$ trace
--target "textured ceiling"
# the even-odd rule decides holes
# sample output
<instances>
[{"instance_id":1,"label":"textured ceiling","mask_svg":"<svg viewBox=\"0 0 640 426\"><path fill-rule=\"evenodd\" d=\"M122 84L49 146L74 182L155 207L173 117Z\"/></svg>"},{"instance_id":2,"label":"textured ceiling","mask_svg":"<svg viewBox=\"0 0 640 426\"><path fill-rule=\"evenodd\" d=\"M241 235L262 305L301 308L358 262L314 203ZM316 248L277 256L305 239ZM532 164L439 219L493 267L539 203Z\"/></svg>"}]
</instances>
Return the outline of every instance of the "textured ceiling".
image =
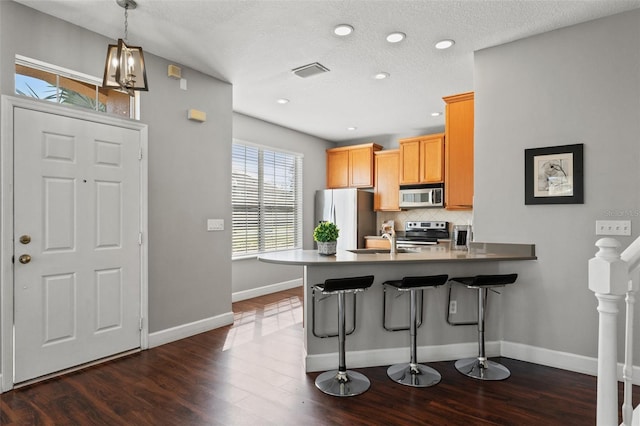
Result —
<instances>
[{"instance_id":1,"label":"textured ceiling","mask_svg":"<svg viewBox=\"0 0 640 426\"><path fill-rule=\"evenodd\" d=\"M444 116L432 117L431 112L443 112L443 96L473 90L473 52L540 33L640 7L640 0L537 1L533 0L475 0L457 1L367 0L328 1L320 0L260 0L138 0L138 9L129 12L129 41L151 53L188 66L233 84L233 107L236 111L329 140L338 141L387 134L415 135L444 125ZM123 36L123 9L113 0L16 0L30 7L115 39ZM291 69L318 61L331 72L303 79L291 73ZM351 36L341 38L332 34L333 26L346 22L356 29ZM388 44L384 37L393 30L407 33L406 41L398 44ZM433 43L444 38L454 39L457 43L449 50L437 51ZM374 80L373 75L382 70L392 76L385 80ZM280 98L290 99L285 106L275 102Z\"/></svg>"}]
</instances>

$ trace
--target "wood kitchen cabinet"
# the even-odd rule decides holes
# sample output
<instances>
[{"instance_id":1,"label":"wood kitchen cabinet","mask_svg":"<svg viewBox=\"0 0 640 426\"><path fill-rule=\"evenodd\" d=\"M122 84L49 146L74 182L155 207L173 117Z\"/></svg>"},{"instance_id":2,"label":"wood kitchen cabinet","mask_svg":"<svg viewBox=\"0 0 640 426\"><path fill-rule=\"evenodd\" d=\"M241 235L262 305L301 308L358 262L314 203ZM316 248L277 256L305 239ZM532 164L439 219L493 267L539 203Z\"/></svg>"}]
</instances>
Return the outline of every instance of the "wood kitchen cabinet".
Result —
<instances>
[{"instance_id":1,"label":"wood kitchen cabinet","mask_svg":"<svg viewBox=\"0 0 640 426\"><path fill-rule=\"evenodd\" d=\"M375 178L374 201L374 211L399 211L399 191L400 187L399 178L400 152L397 148L393 150L385 150L375 152Z\"/></svg>"},{"instance_id":2,"label":"wood kitchen cabinet","mask_svg":"<svg viewBox=\"0 0 640 426\"><path fill-rule=\"evenodd\" d=\"M474 188L474 92L468 92L443 98L446 104L445 111L446 116L445 125L445 209L458 210L472 209Z\"/></svg>"},{"instance_id":3,"label":"wood kitchen cabinet","mask_svg":"<svg viewBox=\"0 0 640 426\"><path fill-rule=\"evenodd\" d=\"M326 150L326 176L327 188L368 187L374 187L374 153L382 149L380 145L371 143L365 144L340 147Z\"/></svg>"},{"instance_id":4,"label":"wood kitchen cabinet","mask_svg":"<svg viewBox=\"0 0 640 426\"><path fill-rule=\"evenodd\" d=\"M376 238L366 238L365 241L365 248L386 249L390 249L390 242L388 239Z\"/></svg>"},{"instance_id":5,"label":"wood kitchen cabinet","mask_svg":"<svg viewBox=\"0 0 640 426\"><path fill-rule=\"evenodd\" d=\"M399 140L400 150L400 185L405 185L429 183L441 183L444 179L444 157L445 137L444 133L434 134Z\"/></svg>"}]
</instances>

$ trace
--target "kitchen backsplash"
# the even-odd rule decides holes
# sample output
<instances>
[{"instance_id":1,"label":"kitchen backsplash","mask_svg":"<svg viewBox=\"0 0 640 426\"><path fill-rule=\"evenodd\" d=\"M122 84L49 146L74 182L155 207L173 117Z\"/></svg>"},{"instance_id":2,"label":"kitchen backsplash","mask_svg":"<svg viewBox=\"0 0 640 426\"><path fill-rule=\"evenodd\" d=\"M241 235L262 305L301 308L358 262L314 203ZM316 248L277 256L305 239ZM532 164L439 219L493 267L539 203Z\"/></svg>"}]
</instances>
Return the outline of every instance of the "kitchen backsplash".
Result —
<instances>
[{"instance_id":1,"label":"kitchen backsplash","mask_svg":"<svg viewBox=\"0 0 640 426\"><path fill-rule=\"evenodd\" d=\"M377 212L377 229L380 230L383 222L390 220L394 220L394 227L396 231L404 231L405 222L410 221L448 221L451 225L472 225L473 215L473 211L464 211L448 210L439 208L435 209L431 208L423 208L419 209L411 209L399 212Z\"/></svg>"}]
</instances>

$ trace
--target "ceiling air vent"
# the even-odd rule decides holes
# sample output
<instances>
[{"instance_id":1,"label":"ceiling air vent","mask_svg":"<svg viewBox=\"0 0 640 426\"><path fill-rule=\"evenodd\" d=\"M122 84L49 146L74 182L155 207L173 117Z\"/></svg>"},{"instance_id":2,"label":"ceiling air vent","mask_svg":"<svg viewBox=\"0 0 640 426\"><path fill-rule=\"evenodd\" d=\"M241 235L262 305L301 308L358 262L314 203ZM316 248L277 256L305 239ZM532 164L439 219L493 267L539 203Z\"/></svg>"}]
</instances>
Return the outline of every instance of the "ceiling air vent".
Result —
<instances>
[{"instance_id":1,"label":"ceiling air vent","mask_svg":"<svg viewBox=\"0 0 640 426\"><path fill-rule=\"evenodd\" d=\"M315 62L310 64L299 67L292 70L292 72L300 77L305 78L330 71L329 69L319 63Z\"/></svg>"}]
</instances>

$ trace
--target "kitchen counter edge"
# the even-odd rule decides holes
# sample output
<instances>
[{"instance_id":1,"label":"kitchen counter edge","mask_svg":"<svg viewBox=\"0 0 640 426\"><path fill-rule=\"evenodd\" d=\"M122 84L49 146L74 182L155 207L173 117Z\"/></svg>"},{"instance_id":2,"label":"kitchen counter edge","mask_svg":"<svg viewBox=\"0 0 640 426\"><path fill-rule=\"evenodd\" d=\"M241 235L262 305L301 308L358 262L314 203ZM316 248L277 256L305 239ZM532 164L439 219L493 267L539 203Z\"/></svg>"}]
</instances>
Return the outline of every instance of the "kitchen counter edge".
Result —
<instances>
[{"instance_id":1,"label":"kitchen counter edge","mask_svg":"<svg viewBox=\"0 0 640 426\"><path fill-rule=\"evenodd\" d=\"M334 255L327 256L318 254L317 250L294 250L265 253L258 256L259 260L268 263L294 265L311 265L360 264L390 262L395 263L418 262L455 262L536 260L535 244L492 243L471 242L468 250L452 250L448 244L440 244L424 248L420 251L408 253L391 254L387 253L368 254L359 254L340 250Z\"/></svg>"}]
</instances>

